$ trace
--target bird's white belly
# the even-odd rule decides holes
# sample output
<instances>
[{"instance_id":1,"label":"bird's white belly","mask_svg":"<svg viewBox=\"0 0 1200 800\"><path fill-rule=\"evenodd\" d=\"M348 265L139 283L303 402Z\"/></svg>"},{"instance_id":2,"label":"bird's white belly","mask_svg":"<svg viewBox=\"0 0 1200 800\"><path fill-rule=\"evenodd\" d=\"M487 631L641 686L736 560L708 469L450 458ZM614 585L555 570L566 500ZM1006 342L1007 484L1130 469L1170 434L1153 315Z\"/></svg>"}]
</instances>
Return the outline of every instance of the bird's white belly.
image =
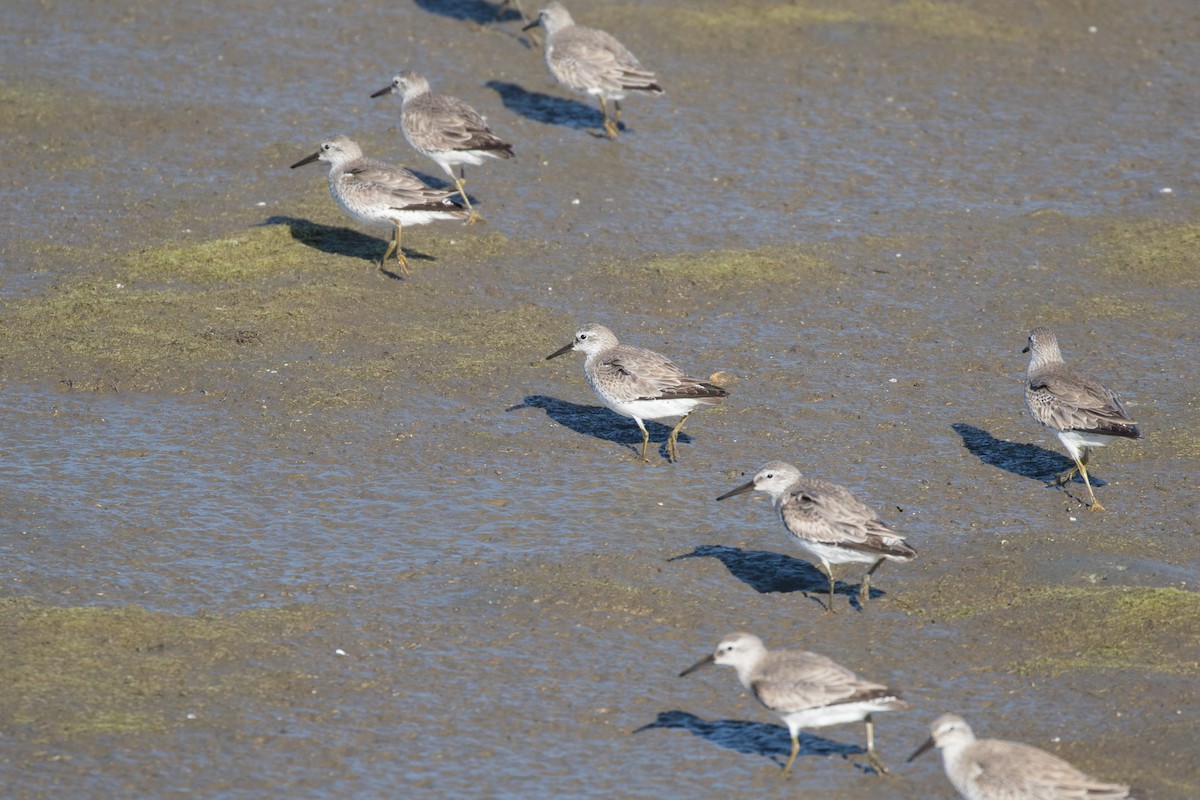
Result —
<instances>
[{"instance_id":1,"label":"bird's white belly","mask_svg":"<svg viewBox=\"0 0 1200 800\"><path fill-rule=\"evenodd\" d=\"M1056 431L1059 438L1068 449L1078 454L1078 448L1085 447L1097 447L1106 446L1119 437L1115 437L1097 433L1077 431Z\"/></svg>"},{"instance_id":2,"label":"bird's white belly","mask_svg":"<svg viewBox=\"0 0 1200 800\"><path fill-rule=\"evenodd\" d=\"M340 195L334 194L334 199L345 214L362 225L379 230L389 230L394 226L387 212L387 208L348 202Z\"/></svg>"},{"instance_id":3,"label":"bird's white belly","mask_svg":"<svg viewBox=\"0 0 1200 800\"><path fill-rule=\"evenodd\" d=\"M874 563L881 556L877 554L867 553L839 546L807 540L800 537L792 536L797 544L823 561L828 564L857 563Z\"/></svg>"},{"instance_id":4,"label":"bird's white belly","mask_svg":"<svg viewBox=\"0 0 1200 800\"><path fill-rule=\"evenodd\" d=\"M602 397L603 402L612 410L626 417L655 420L665 418L682 416L692 411L696 406L700 404L698 400L689 398L650 400L638 400L621 402Z\"/></svg>"},{"instance_id":5,"label":"bird's white belly","mask_svg":"<svg viewBox=\"0 0 1200 800\"><path fill-rule=\"evenodd\" d=\"M781 715L786 722L799 728L814 728L859 721L874 711L881 710L886 703L880 700L871 700L802 710Z\"/></svg>"}]
</instances>

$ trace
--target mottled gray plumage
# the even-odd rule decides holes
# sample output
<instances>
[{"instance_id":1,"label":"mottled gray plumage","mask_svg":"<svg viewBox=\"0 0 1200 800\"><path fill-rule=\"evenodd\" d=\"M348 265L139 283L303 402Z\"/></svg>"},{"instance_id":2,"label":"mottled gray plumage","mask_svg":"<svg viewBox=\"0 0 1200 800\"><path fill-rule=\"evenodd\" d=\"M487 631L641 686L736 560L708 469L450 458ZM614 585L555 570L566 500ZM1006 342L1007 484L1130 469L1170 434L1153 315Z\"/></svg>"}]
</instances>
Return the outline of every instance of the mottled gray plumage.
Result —
<instances>
[{"instance_id":1,"label":"mottled gray plumage","mask_svg":"<svg viewBox=\"0 0 1200 800\"><path fill-rule=\"evenodd\" d=\"M620 344L611 330L599 324L589 324L579 329L571 342L545 358L549 360L572 350L585 352L584 374L590 386L604 405L620 415L634 419L643 435L642 458L645 462L649 436L642 420L682 416L668 438L667 449L669 458L677 460L677 435L688 415L699 406L721 403L729 392L720 386L687 375L665 356L642 348Z\"/></svg>"},{"instance_id":2,"label":"mottled gray plumage","mask_svg":"<svg viewBox=\"0 0 1200 800\"><path fill-rule=\"evenodd\" d=\"M752 480L720 496L720 500L754 490L767 492L773 499L776 511L786 529L798 545L819 559L829 577L829 600L827 608L832 611L835 584L831 564L858 562L872 564L860 587L860 603L869 597L870 577L885 560L907 562L916 557L916 551L904 542L904 538L882 522L874 511L856 498L845 487L823 480L804 477L795 466L780 461L771 461L760 468Z\"/></svg>"},{"instance_id":3,"label":"mottled gray plumage","mask_svg":"<svg viewBox=\"0 0 1200 800\"><path fill-rule=\"evenodd\" d=\"M1094 511L1104 509L1096 500L1086 470L1091 448L1106 445L1118 438L1141 439L1140 431L1115 394L1093 376L1064 363L1055 334L1047 327L1037 327L1030 332L1027 345L1022 352L1031 353L1025 389L1025 403L1032 417L1038 422L1054 431L1068 451L1077 466L1059 481L1069 480L1077 469L1084 478Z\"/></svg>"},{"instance_id":4,"label":"mottled gray plumage","mask_svg":"<svg viewBox=\"0 0 1200 800\"><path fill-rule=\"evenodd\" d=\"M662 94L656 74L642 67L637 58L622 44L606 32L576 25L567 9L556 1L542 9L537 20L526 28L540 24L545 28L544 57L550 73L558 83L571 90L600 98L606 134L611 138L617 138L620 115L620 101L630 92ZM611 100L614 104L615 114L610 119L607 104Z\"/></svg>"},{"instance_id":5,"label":"mottled gray plumage","mask_svg":"<svg viewBox=\"0 0 1200 800\"><path fill-rule=\"evenodd\" d=\"M368 227L393 230L393 236L379 266L381 270L394 249L402 273L408 274L407 260L401 247L402 226L426 224L436 220L466 219L468 212L448 198L455 193L430 187L407 169L364 157L359 144L340 134L322 142L318 151L290 166L294 168L319 160L330 164L328 183L331 196L349 217Z\"/></svg>"},{"instance_id":6,"label":"mottled gray plumage","mask_svg":"<svg viewBox=\"0 0 1200 800\"><path fill-rule=\"evenodd\" d=\"M792 751L784 769L785 776L789 773L799 750L798 732L803 728L816 728L860 720L866 722L868 735L868 758L881 773L887 771L875 752L871 714L880 711L898 710L908 707L896 691L884 685L862 679L845 667L824 656L806 651L769 651L758 637L748 633L738 632L726 636L711 654L682 672L681 677L710 664L734 666L741 683L762 705L779 715L788 726L792 741Z\"/></svg>"},{"instance_id":7,"label":"mottled gray plumage","mask_svg":"<svg viewBox=\"0 0 1200 800\"><path fill-rule=\"evenodd\" d=\"M466 164L479 165L487 158L509 159L514 155L512 146L495 135L487 124L486 119L465 102L455 97L431 92L428 80L413 71L404 71L394 76L392 84L370 95L375 98L392 92L402 97L401 126L405 137L414 149L435 161L452 179L473 220L481 218L474 211L463 187L465 179L463 169ZM456 164L459 168L457 177L453 168Z\"/></svg>"},{"instance_id":8,"label":"mottled gray plumage","mask_svg":"<svg viewBox=\"0 0 1200 800\"><path fill-rule=\"evenodd\" d=\"M1131 795L1128 786L1096 780L1083 773L1059 757L1026 744L992 739L977 740L971 729L960 716L945 713L931 724L931 737L907 760L911 761L935 745L942 749L944 768L950 782L965 800L1123 800Z\"/></svg>"}]
</instances>

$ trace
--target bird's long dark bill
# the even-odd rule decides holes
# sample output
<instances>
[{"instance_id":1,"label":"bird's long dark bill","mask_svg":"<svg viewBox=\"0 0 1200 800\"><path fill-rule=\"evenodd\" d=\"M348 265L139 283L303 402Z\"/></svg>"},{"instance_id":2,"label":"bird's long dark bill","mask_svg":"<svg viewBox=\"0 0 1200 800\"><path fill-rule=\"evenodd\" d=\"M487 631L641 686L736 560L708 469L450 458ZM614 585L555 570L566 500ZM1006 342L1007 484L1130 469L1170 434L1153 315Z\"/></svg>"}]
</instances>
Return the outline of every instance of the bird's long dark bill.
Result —
<instances>
[{"instance_id":1,"label":"bird's long dark bill","mask_svg":"<svg viewBox=\"0 0 1200 800\"><path fill-rule=\"evenodd\" d=\"M313 162L319 160L320 153L319 151L310 155L291 165L290 169L293 169Z\"/></svg>"},{"instance_id":2,"label":"bird's long dark bill","mask_svg":"<svg viewBox=\"0 0 1200 800\"><path fill-rule=\"evenodd\" d=\"M391 92L393 87L390 85L380 90L375 92L370 95L372 98L376 98L382 96Z\"/></svg>"},{"instance_id":3,"label":"bird's long dark bill","mask_svg":"<svg viewBox=\"0 0 1200 800\"><path fill-rule=\"evenodd\" d=\"M539 17L522 28L522 31L527 31L531 29L540 25L541 21L540 17Z\"/></svg>"},{"instance_id":4,"label":"bird's long dark bill","mask_svg":"<svg viewBox=\"0 0 1200 800\"><path fill-rule=\"evenodd\" d=\"M752 490L755 488L753 479L752 480L716 498L717 502Z\"/></svg>"},{"instance_id":5,"label":"bird's long dark bill","mask_svg":"<svg viewBox=\"0 0 1200 800\"><path fill-rule=\"evenodd\" d=\"M574 340L566 345L559 349L553 353L547 356L545 360L549 360L561 355L571 350L574 345Z\"/></svg>"},{"instance_id":6,"label":"bird's long dark bill","mask_svg":"<svg viewBox=\"0 0 1200 800\"><path fill-rule=\"evenodd\" d=\"M933 747L935 743L933 737L929 737L907 760L907 762L911 762Z\"/></svg>"},{"instance_id":7,"label":"bird's long dark bill","mask_svg":"<svg viewBox=\"0 0 1200 800\"><path fill-rule=\"evenodd\" d=\"M715 658L713 654L709 654L708 656L679 673L679 677L684 677L695 671L700 669L713 663Z\"/></svg>"}]
</instances>

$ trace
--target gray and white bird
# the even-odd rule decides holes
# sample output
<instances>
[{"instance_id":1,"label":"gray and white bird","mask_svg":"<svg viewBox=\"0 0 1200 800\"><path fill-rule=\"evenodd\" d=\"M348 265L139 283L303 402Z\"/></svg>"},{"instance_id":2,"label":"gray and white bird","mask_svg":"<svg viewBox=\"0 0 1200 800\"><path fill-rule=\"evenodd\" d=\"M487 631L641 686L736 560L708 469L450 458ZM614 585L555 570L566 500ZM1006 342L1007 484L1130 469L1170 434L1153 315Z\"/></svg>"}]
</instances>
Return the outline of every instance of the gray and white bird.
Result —
<instances>
[{"instance_id":1,"label":"gray and white bird","mask_svg":"<svg viewBox=\"0 0 1200 800\"><path fill-rule=\"evenodd\" d=\"M470 215L469 223L483 218L474 211L465 190L464 165L479 165L489 158L508 159L514 156L513 146L494 134L481 114L459 98L432 92L426 78L412 71L403 71L395 76L390 85L372 94L373 99L392 92L402 97L401 126L404 136L414 149L433 160L451 177ZM458 166L458 176L454 171L453 166Z\"/></svg>"},{"instance_id":2,"label":"gray and white bird","mask_svg":"<svg viewBox=\"0 0 1200 800\"><path fill-rule=\"evenodd\" d=\"M1093 448L1107 445L1119 439L1142 439L1139 429L1115 394L1092 375L1067 365L1063 360L1055 334L1047 327L1037 327L1030 332L1027 345L1021 352L1031 353L1025 389L1025 402L1031 416L1038 422L1054 431L1075 463L1075 467L1057 480L1060 485L1070 480L1077 471L1082 475L1088 490L1092 510L1104 510L1096 499L1087 474L1087 464Z\"/></svg>"},{"instance_id":3,"label":"gray and white bird","mask_svg":"<svg viewBox=\"0 0 1200 800\"><path fill-rule=\"evenodd\" d=\"M750 633L737 632L725 636L712 653L679 674L681 678L709 664L727 665L735 668L740 683L764 706L781 717L789 729L792 747L782 775L788 776L799 751L799 731L804 728L815 728L864 720L867 728L867 755L872 765L881 773L889 771L875 752L872 713L908 708L896 691L884 685L861 679L849 669L824 656L806 651L769 651L760 638Z\"/></svg>"},{"instance_id":4,"label":"gray and white bird","mask_svg":"<svg viewBox=\"0 0 1200 800\"><path fill-rule=\"evenodd\" d=\"M1130 797L1130 788L1125 785L1096 780L1086 775L1061 758L1032 746L1015 742L992 739L977 739L968 724L956 714L944 714L931 723L931 737L908 758L909 763L934 746L941 748L945 772L950 782L965 800L1123 800Z\"/></svg>"},{"instance_id":5,"label":"gray and white bird","mask_svg":"<svg viewBox=\"0 0 1200 800\"><path fill-rule=\"evenodd\" d=\"M339 135L322 142L316 152L291 165L292 169L320 160L330 165L328 180L330 194L346 215L367 227L392 230L393 236L378 266L382 270L387 259L394 251L402 274L409 275L406 258L401 247L402 226L407 225L421 225L438 220L459 220L467 218L468 214L461 206L449 199L454 193L430 187L407 169L364 157L358 144L344 135Z\"/></svg>"},{"instance_id":6,"label":"gray and white bird","mask_svg":"<svg viewBox=\"0 0 1200 800\"><path fill-rule=\"evenodd\" d=\"M858 500L844 487L827 481L804 477L794 465L772 460L760 468L752 480L718 497L718 501L750 491L764 491L770 495L784 527L799 546L819 559L829 578L828 611L832 611L835 582L831 565L856 562L872 564L862 581L859 594L860 604L869 598L871 576L884 561L907 562L916 558L916 551L898 534L881 521L873 510Z\"/></svg>"},{"instance_id":7,"label":"gray and white bird","mask_svg":"<svg viewBox=\"0 0 1200 800\"><path fill-rule=\"evenodd\" d=\"M576 25L567 9L556 0L540 10L538 19L525 26L524 31L540 24L545 29L544 56L549 71L557 82L570 90L599 98L607 137L617 138L621 111L620 101L631 92L662 94L656 74L642 67L637 58L622 44L606 32ZM607 101L613 101L614 113L610 116Z\"/></svg>"},{"instance_id":8,"label":"gray and white bird","mask_svg":"<svg viewBox=\"0 0 1200 800\"><path fill-rule=\"evenodd\" d=\"M589 324L579 329L571 342L546 357L552 359L574 349L585 353L584 374L590 387L605 406L622 416L634 419L643 436L641 459L646 462L649 434L642 420L681 417L670 433L667 443L667 453L670 460L677 461L677 436L688 416L699 406L720 404L728 394L727 390L715 384L688 376L664 355L642 348L620 344L611 330L599 324Z\"/></svg>"}]
</instances>

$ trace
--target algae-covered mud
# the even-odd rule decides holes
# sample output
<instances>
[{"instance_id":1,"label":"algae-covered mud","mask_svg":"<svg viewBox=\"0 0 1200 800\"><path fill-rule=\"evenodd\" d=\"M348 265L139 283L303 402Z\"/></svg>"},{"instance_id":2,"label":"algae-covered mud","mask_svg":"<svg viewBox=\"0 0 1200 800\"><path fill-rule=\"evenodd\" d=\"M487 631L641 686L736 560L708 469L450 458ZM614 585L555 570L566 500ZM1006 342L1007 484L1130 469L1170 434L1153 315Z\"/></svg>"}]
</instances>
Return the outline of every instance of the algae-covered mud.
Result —
<instances>
[{"instance_id":1,"label":"algae-covered mud","mask_svg":"<svg viewBox=\"0 0 1200 800\"><path fill-rule=\"evenodd\" d=\"M578 22L612 31L660 75L664 97L628 99L618 141L599 139L599 108L555 88L513 13L481 0L332 4L40 4L6 13L0 105L10 212L0 224L0 518L5 532L0 570L1 781L10 797L728 797L952 797L936 757L904 763L941 712L962 714L980 735L1026 741L1156 800L1200 797L1198 549L1200 414L1196 401L1200 269L1194 108L1200 106L1200 18L1189 3L600 2L571 7ZM469 169L467 186L487 224L413 226L403 236L412 275L401 280L375 269L386 242L341 216L319 170L287 170L329 133L350 134L372 155L443 180L402 141L396 106L367 96L405 67L481 110L518 157ZM722 669L676 677L732 630L754 631L772 648L809 648L902 691L912 708L877 720L877 745L893 772L882 779L867 769L861 725L807 731L790 781L779 780L788 732ZM714 502L771 458L851 488L919 551L914 563L882 567L863 610L854 573L839 574L834 614L823 613L824 576L790 544L767 501ZM599 406L575 357L545 361L581 324L594 321L732 389L728 403L689 418L676 464L665 462L666 426L651 422L652 465L639 464L637 426ZM1083 483L1052 484L1071 461L1022 408L1025 335L1037 324L1055 329L1068 362L1092 371L1119 393L1147 438L1102 449L1088 465L1106 512L1087 511Z\"/></svg>"}]
</instances>

